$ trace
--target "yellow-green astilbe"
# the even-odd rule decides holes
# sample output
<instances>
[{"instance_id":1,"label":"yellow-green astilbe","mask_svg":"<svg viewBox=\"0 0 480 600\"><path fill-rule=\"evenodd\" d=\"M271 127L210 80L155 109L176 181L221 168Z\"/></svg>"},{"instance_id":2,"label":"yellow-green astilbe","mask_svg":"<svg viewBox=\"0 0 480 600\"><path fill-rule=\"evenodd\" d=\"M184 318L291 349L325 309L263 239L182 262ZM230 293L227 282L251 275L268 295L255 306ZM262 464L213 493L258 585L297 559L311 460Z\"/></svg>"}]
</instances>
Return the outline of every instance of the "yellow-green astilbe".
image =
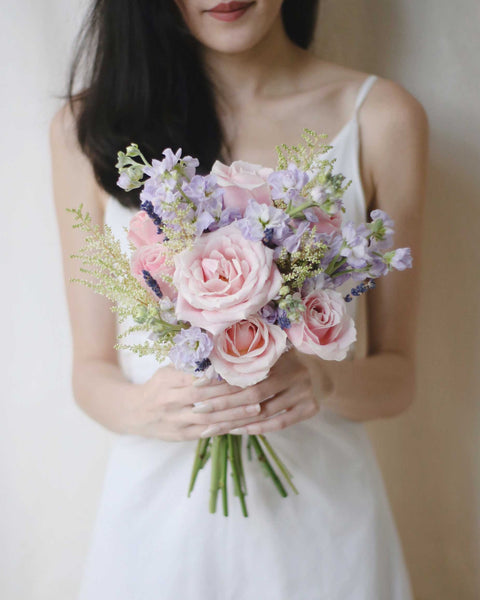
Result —
<instances>
[{"instance_id":1,"label":"yellow-green astilbe","mask_svg":"<svg viewBox=\"0 0 480 600\"><path fill-rule=\"evenodd\" d=\"M277 170L285 170L291 162L300 170L312 173L312 177L302 190L302 195L305 199L305 203L296 206L294 210L289 210L289 215L294 218L301 217L305 209L319 204L313 202L310 193L312 189L321 186L327 193L327 198L322 203L322 208L330 213L334 205L334 200L342 198L352 181L346 181L345 176L340 173L334 174L333 170L336 158L330 160L320 157L333 147L323 142L328 136L324 134L319 134L310 129L304 128L301 138L304 143L289 146L285 144L277 145L275 149L278 157ZM286 205L283 200L273 202L277 208L287 209ZM341 211L345 210L342 205Z\"/></svg>"},{"instance_id":2,"label":"yellow-green astilbe","mask_svg":"<svg viewBox=\"0 0 480 600\"><path fill-rule=\"evenodd\" d=\"M155 356L159 361L164 359L172 346L173 337L183 328L184 324L170 324L162 318L158 300L140 284L131 272L129 257L122 251L120 243L106 224L103 228L92 223L90 214L83 210L83 204L76 209L66 209L73 215L74 221L73 228L81 230L85 233L85 245L75 254L71 258L80 260L82 264L80 271L86 277L70 279L72 282L79 283L104 296L112 302L111 310L117 313L119 324L132 319L135 324L127 327L118 337L123 339L135 332L143 331L149 334L149 339L140 344L119 343L115 347L119 349L128 349L142 356L149 354Z\"/></svg>"}]
</instances>

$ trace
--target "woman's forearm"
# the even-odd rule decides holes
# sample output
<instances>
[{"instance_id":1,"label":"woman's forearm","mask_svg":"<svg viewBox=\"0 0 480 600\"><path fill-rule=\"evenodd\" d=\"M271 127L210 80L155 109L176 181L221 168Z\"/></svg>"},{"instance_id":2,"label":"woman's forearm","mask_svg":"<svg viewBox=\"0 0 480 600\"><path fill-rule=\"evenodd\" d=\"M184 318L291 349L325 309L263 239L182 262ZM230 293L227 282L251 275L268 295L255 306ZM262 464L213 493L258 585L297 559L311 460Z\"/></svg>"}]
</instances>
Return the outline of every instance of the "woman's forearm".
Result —
<instances>
[{"instance_id":1,"label":"woman's forearm","mask_svg":"<svg viewBox=\"0 0 480 600\"><path fill-rule=\"evenodd\" d=\"M314 383L316 394L321 405L346 418L357 421L364 421L395 416L404 411L414 399L415 389L414 368L411 361L399 354L383 352L362 358L340 361L323 361L319 364L317 359L309 357L308 364Z\"/></svg>"},{"instance_id":2,"label":"woman's forearm","mask_svg":"<svg viewBox=\"0 0 480 600\"><path fill-rule=\"evenodd\" d=\"M139 393L138 387L127 380L117 364L99 359L78 361L74 366L73 373L73 388L75 401L86 414L103 426L116 433L126 433L128 428L128 420L134 396Z\"/></svg>"}]
</instances>

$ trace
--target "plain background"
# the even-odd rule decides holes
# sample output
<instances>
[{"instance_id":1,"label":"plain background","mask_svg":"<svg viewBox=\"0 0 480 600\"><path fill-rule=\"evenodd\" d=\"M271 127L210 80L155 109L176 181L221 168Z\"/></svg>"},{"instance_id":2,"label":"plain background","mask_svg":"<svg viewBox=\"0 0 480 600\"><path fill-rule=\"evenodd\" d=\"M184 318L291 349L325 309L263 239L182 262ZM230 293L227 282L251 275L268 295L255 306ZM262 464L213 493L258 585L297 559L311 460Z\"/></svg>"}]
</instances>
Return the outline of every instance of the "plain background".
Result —
<instances>
[{"instance_id":1,"label":"plain background","mask_svg":"<svg viewBox=\"0 0 480 600\"><path fill-rule=\"evenodd\" d=\"M480 186L480 61L480 6L476 0L324 0L315 48L325 58L398 81L420 100L428 112L431 130L431 160L424 240L422 301L418 337L419 390L414 407L397 419L369 424L401 535L418 600L473 600L480 597L479 527L480 459L479 455L480 321L477 307L480 291L479 266ZM60 253L51 194L47 131L50 118L59 105L72 43L85 3L78 0L25 0L15 3L1 0L0 45L1 66L0 158L3 217L0 221L2 270L0 363L2 367L0 417L0 596L8 600L62 600L75 598L90 537L112 435L83 415L73 402L70 389L70 338L61 272Z\"/></svg>"}]
</instances>

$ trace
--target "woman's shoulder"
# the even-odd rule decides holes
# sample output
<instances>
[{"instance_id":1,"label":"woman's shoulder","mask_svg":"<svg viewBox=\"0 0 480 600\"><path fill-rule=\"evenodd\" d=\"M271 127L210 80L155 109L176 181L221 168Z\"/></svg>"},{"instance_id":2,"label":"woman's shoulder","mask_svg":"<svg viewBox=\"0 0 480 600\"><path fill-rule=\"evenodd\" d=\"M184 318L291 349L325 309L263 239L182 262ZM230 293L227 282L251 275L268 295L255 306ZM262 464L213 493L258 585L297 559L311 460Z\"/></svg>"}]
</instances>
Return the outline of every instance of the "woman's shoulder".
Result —
<instances>
[{"instance_id":1,"label":"woman's shoulder","mask_svg":"<svg viewBox=\"0 0 480 600\"><path fill-rule=\"evenodd\" d=\"M425 110L420 102L406 87L395 81L370 72L355 69L319 58L311 54L309 71L311 77L321 86L333 86L342 96L342 100L347 104L354 105L360 88L369 76L375 75L376 79L369 92L364 104L364 112L379 114L382 118L397 121L399 117L403 120L426 120L427 118Z\"/></svg>"},{"instance_id":2,"label":"woman's shoulder","mask_svg":"<svg viewBox=\"0 0 480 600\"><path fill-rule=\"evenodd\" d=\"M106 202L105 192L101 189L96 180L92 164L81 148L77 134L77 121L79 105L75 103L65 102L54 114L50 122L49 132L52 163L54 174L54 181L71 182L72 187L80 188L87 192L94 202L104 209Z\"/></svg>"}]
</instances>

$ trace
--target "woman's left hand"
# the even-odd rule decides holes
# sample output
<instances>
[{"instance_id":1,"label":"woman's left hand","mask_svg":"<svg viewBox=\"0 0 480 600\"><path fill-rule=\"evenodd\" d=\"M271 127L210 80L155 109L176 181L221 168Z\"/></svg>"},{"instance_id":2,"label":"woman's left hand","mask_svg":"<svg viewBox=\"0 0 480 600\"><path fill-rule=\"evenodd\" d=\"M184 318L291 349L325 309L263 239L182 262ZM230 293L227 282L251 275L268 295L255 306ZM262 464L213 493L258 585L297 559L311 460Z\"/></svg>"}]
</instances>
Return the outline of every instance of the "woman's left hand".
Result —
<instances>
[{"instance_id":1,"label":"woman's left hand","mask_svg":"<svg viewBox=\"0 0 480 600\"><path fill-rule=\"evenodd\" d=\"M294 424L313 417L319 410L319 406L314 396L312 380L308 369L299 359L294 351L289 351L280 358L272 368L268 377L261 382L244 390L248 395L247 403L251 402L250 398L256 398L261 407L260 413L239 422L239 427L231 428L231 423L217 423L213 435L221 435L226 433L258 435L280 430ZM219 406L214 408L222 410L227 406L218 398ZM203 437L207 436L209 432L204 432Z\"/></svg>"}]
</instances>

